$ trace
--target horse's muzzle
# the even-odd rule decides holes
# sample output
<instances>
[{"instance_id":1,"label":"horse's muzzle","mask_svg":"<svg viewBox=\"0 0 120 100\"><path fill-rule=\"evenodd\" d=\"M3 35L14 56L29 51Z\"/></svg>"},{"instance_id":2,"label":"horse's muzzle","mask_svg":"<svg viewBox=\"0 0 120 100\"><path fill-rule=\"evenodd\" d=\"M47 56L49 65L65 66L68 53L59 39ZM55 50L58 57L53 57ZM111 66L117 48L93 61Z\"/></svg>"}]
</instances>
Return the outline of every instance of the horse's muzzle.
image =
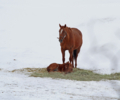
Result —
<instances>
[{"instance_id":1,"label":"horse's muzzle","mask_svg":"<svg viewBox=\"0 0 120 100\"><path fill-rule=\"evenodd\" d=\"M59 40L59 41L61 44L63 40Z\"/></svg>"}]
</instances>

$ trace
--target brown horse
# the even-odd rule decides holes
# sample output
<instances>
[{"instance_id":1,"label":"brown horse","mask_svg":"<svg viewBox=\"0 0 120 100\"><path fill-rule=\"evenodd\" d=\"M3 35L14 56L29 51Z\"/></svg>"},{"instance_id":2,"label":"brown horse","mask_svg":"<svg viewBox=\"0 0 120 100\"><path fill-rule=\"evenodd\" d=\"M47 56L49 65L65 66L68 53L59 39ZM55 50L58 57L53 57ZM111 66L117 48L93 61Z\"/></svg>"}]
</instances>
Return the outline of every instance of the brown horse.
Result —
<instances>
[{"instance_id":1,"label":"brown horse","mask_svg":"<svg viewBox=\"0 0 120 100\"><path fill-rule=\"evenodd\" d=\"M59 66L57 63L53 63L51 64L47 67L47 71L50 72L52 72L57 71L57 70Z\"/></svg>"},{"instance_id":2,"label":"brown horse","mask_svg":"<svg viewBox=\"0 0 120 100\"><path fill-rule=\"evenodd\" d=\"M62 27L59 23L60 28L59 31L59 40L61 48L62 56L62 60L64 64L65 60L65 51L68 50L70 54L69 60L71 64L72 62L73 68L74 66L74 61L72 60L75 60L75 69L77 66L77 60L78 54L80 51L80 49L82 45L82 35L81 31L76 28L71 28L66 26L66 24L63 26Z\"/></svg>"},{"instance_id":3,"label":"brown horse","mask_svg":"<svg viewBox=\"0 0 120 100\"><path fill-rule=\"evenodd\" d=\"M66 74L72 72L73 70L72 64L68 62L67 63L61 64L53 63L48 66L47 69L48 72L56 72L54 71L61 72L65 72Z\"/></svg>"},{"instance_id":4,"label":"brown horse","mask_svg":"<svg viewBox=\"0 0 120 100\"><path fill-rule=\"evenodd\" d=\"M71 63L67 62L65 68L65 74L73 72L73 67Z\"/></svg>"},{"instance_id":5,"label":"brown horse","mask_svg":"<svg viewBox=\"0 0 120 100\"><path fill-rule=\"evenodd\" d=\"M59 63L58 72L65 72L65 74L70 73L73 71L73 68L71 63L67 62L68 63L60 64Z\"/></svg>"}]
</instances>

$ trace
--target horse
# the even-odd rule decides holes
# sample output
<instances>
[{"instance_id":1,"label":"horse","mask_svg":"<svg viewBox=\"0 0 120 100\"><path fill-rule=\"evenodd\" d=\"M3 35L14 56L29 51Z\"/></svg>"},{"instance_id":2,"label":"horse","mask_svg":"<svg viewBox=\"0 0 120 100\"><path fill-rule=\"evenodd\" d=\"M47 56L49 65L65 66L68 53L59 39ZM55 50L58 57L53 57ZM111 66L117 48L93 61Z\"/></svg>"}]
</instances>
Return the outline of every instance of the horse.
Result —
<instances>
[{"instance_id":1,"label":"horse","mask_svg":"<svg viewBox=\"0 0 120 100\"><path fill-rule=\"evenodd\" d=\"M53 72L58 70L57 69L59 65L57 63L54 63L50 64L47 68L48 73L49 72Z\"/></svg>"},{"instance_id":2,"label":"horse","mask_svg":"<svg viewBox=\"0 0 120 100\"><path fill-rule=\"evenodd\" d=\"M70 73L73 71L73 68L71 63L67 62L68 63L60 64L59 63L58 72L65 72L65 74Z\"/></svg>"},{"instance_id":3,"label":"horse","mask_svg":"<svg viewBox=\"0 0 120 100\"><path fill-rule=\"evenodd\" d=\"M66 71L65 69L65 74L73 72L73 68L71 63L67 62L65 67Z\"/></svg>"},{"instance_id":4,"label":"horse","mask_svg":"<svg viewBox=\"0 0 120 100\"><path fill-rule=\"evenodd\" d=\"M73 71L73 68L71 63L67 62L68 63L61 64L53 63L48 66L47 69L48 72L56 72L54 71L61 72L65 72L65 74L69 73Z\"/></svg>"},{"instance_id":5,"label":"horse","mask_svg":"<svg viewBox=\"0 0 120 100\"><path fill-rule=\"evenodd\" d=\"M62 61L64 64L65 60L65 51L68 50L70 55L69 60L71 64L72 62L73 69L74 67L74 61L72 60L75 60L75 68L77 68L77 58L81 48L83 42L82 37L82 32L76 28L71 28L66 26L66 24L63 26L62 27L59 23L60 30L59 28L59 38L58 38L60 43L62 56Z\"/></svg>"}]
</instances>

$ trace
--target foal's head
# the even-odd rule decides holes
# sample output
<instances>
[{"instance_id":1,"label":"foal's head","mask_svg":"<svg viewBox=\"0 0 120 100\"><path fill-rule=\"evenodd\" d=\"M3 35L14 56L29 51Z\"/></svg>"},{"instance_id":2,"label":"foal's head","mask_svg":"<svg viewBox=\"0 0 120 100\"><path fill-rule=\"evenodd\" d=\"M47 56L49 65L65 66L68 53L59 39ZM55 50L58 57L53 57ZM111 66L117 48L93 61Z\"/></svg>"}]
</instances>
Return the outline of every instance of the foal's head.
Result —
<instances>
[{"instance_id":1,"label":"foal's head","mask_svg":"<svg viewBox=\"0 0 120 100\"><path fill-rule=\"evenodd\" d=\"M62 43L65 38L67 34L65 30L66 26L66 24L63 26L62 27L59 23L60 28L59 31L59 42Z\"/></svg>"},{"instance_id":2,"label":"foal's head","mask_svg":"<svg viewBox=\"0 0 120 100\"><path fill-rule=\"evenodd\" d=\"M73 68L71 63L67 62L66 64L65 62L65 74L72 72Z\"/></svg>"}]
</instances>

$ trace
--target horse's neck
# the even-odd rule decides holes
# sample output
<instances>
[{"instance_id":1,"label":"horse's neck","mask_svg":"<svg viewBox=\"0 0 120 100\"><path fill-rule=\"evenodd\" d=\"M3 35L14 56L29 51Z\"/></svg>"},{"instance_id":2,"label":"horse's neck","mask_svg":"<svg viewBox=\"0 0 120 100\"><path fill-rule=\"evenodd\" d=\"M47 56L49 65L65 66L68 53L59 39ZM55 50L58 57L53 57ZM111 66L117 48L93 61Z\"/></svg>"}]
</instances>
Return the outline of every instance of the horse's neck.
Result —
<instances>
[{"instance_id":1,"label":"horse's neck","mask_svg":"<svg viewBox=\"0 0 120 100\"><path fill-rule=\"evenodd\" d=\"M66 39L69 41L71 33L71 29L69 28L67 28L67 35Z\"/></svg>"},{"instance_id":2,"label":"horse's neck","mask_svg":"<svg viewBox=\"0 0 120 100\"><path fill-rule=\"evenodd\" d=\"M60 44L62 45L61 46L67 47L65 46L68 45L70 43L71 39L70 40L71 34L71 29L69 28L67 28L66 31L67 34L64 42Z\"/></svg>"}]
</instances>

